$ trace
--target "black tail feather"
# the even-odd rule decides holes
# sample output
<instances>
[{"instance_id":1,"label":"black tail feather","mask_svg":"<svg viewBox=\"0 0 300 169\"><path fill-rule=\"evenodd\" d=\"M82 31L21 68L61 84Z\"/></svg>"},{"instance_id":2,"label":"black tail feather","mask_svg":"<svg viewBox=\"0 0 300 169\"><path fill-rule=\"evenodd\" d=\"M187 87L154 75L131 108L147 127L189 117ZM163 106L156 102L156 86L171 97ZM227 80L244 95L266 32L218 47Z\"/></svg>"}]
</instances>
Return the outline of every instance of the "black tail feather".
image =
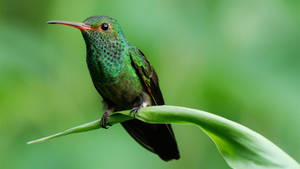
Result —
<instances>
[{"instance_id":1,"label":"black tail feather","mask_svg":"<svg viewBox=\"0 0 300 169\"><path fill-rule=\"evenodd\" d=\"M162 159L166 161L168 161L174 159L179 159L180 157L176 141L170 124L152 124L146 123L136 119L133 120L130 120L122 123L123 126L132 137L144 147L150 151L157 154Z\"/></svg>"}]
</instances>

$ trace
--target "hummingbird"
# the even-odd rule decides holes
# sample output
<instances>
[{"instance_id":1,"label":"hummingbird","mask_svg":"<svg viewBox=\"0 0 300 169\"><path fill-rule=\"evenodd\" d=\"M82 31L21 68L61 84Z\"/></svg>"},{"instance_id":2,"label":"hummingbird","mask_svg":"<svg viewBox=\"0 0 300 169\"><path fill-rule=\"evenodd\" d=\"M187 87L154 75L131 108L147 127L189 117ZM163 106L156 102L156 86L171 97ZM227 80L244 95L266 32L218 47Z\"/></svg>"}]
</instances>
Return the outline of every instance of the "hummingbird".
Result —
<instances>
[{"instance_id":1,"label":"hummingbird","mask_svg":"<svg viewBox=\"0 0 300 169\"><path fill-rule=\"evenodd\" d=\"M48 21L47 24L60 24L70 26L80 30L84 39L86 46L86 60L90 75L95 88L102 97L105 104L106 110L101 119L101 126L106 129L109 124L107 118L112 112L124 110L132 110L133 113L138 113L140 109L147 106L164 105L164 100L159 86L158 77L154 69L142 51L135 46L129 43L125 37L120 25L116 19L106 16L92 16L81 22L57 21ZM174 133L170 124L150 124L137 119L133 119L120 123L125 129L140 145L159 156L162 160L167 161L180 158L179 152Z\"/></svg>"}]
</instances>

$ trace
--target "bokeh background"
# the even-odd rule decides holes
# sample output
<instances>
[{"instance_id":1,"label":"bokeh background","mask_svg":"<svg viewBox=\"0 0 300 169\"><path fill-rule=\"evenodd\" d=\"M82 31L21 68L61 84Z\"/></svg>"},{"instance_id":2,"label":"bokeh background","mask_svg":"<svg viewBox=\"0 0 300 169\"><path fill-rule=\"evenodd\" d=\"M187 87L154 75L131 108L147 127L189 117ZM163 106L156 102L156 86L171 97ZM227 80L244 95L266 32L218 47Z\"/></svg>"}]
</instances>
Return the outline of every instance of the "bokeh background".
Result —
<instances>
[{"instance_id":1,"label":"bokeh background","mask_svg":"<svg viewBox=\"0 0 300 169\"><path fill-rule=\"evenodd\" d=\"M135 0L112 0L108 1L88 0L82 1L60 0L45 1L35 0L20 1L0 0L0 144L0 168L7 169L114 169L118 168L127 169L180 169L184 168L195 169L219 169L229 168L210 139L195 126L183 125L173 125L181 153L181 160L166 163L137 144L120 125L116 125L107 130L98 130L64 137L40 144L26 145L27 141L51 134L101 117L102 109L101 97L97 93L92 84L85 61L85 45L79 30L59 25L45 25L47 20L58 20L81 21L92 15L108 15L118 19L129 42L139 47L147 56L158 72L161 87L167 104L184 106L203 110L217 114L242 124L264 135L298 161L300 157L299 141L300 99L300 0L226 0L164 0L141 1Z\"/></svg>"}]
</instances>

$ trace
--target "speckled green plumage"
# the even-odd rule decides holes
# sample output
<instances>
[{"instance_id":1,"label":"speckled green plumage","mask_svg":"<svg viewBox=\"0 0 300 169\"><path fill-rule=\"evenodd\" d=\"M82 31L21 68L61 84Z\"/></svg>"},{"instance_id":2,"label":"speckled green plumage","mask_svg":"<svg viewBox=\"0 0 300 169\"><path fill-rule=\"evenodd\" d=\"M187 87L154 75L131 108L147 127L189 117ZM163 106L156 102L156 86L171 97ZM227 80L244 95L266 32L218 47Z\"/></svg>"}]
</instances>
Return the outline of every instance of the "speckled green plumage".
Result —
<instances>
[{"instance_id":1,"label":"speckled green plumage","mask_svg":"<svg viewBox=\"0 0 300 169\"><path fill-rule=\"evenodd\" d=\"M126 40L122 32L120 27L114 19L107 17L91 17L84 21L84 23L96 25L92 22L95 22L100 24L103 22L109 22L113 30L115 31L110 34L96 30L85 32L87 31L82 31L85 40L87 45L87 62L90 73L94 84L96 88L107 101L114 106L124 109L132 108L133 105L136 98L141 94L144 89L140 80L134 68L131 63L130 53L135 47L129 45Z\"/></svg>"},{"instance_id":2,"label":"speckled green plumage","mask_svg":"<svg viewBox=\"0 0 300 169\"><path fill-rule=\"evenodd\" d=\"M130 56L127 50L118 60L116 59L103 58L98 55L87 55L87 61L91 76L94 84L96 88L102 96L104 100L116 107L124 109L130 109L134 104L135 99L141 94L144 89L139 78L131 64Z\"/></svg>"},{"instance_id":3,"label":"speckled green plumage","mask_svg":"<svg viewBox=\"0 0 300 169\"><path fill-rule=\"evenodd\" d=\"M106 128L107 117L111 111L115 111L127 109L131 109L136 112L142 107L152 105L164 105L164 100L160 90L156 73L143 53L136 47L128 43L119 24L115 19L105 16L94 16L87 19L82 23L60 21L53 21L47 22L53 24L60 24L72 26L81 30L83 36L86 44L87 52L86 61L95 87L102 97L108 108L102 117L101 126ZM179 159L179 152L175 138L170 124L150 124L134 119L122 123L123 126L134 139L151 152L158 154L160 158L166 161L173 159Z\"/></svg>"},{"instance_id":4,"label":"speckled green plumage","mask_svg":"<svg viewBox=\"0 0 300 169\"><path fill-rule=\"evenodd\" d=\"M113 81L117 77L119 73L122 69L122 65L127 64L123 62L127 59L128 63L130 62L128 58L128 44L122 32L120 27L117 23L116 20L108 17L90 17L83 22L95 26L99 25L103 22L111 22L112 29L115 29L110 33L102 32L98 30L82 31L82 33L87 45L87 62L89 65L89 69L93 69L93 76L100 76L98 80L104 82Z\"/></svg>"}]
</instances>

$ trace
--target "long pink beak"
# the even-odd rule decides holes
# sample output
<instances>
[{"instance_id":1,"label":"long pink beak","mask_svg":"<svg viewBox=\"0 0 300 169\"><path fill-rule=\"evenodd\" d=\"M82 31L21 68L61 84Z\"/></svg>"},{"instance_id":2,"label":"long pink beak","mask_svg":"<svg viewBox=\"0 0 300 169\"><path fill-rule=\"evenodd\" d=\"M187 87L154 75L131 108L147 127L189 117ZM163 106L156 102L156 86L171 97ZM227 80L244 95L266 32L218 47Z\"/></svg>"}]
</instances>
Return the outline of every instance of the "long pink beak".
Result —
<instances>
[{"instance_id":1,"label":"long pink beak","mask_svg":"<svg viewBox=\"0 0 300 169\"><path fill-rule=\"evenodd\" d=\"M77 22L61 21L48 21L47 24L60 24L69 26L74 27L81 30L92 30L93 28L93 27L84 23Z\"/></svg>"}]
</instances>

